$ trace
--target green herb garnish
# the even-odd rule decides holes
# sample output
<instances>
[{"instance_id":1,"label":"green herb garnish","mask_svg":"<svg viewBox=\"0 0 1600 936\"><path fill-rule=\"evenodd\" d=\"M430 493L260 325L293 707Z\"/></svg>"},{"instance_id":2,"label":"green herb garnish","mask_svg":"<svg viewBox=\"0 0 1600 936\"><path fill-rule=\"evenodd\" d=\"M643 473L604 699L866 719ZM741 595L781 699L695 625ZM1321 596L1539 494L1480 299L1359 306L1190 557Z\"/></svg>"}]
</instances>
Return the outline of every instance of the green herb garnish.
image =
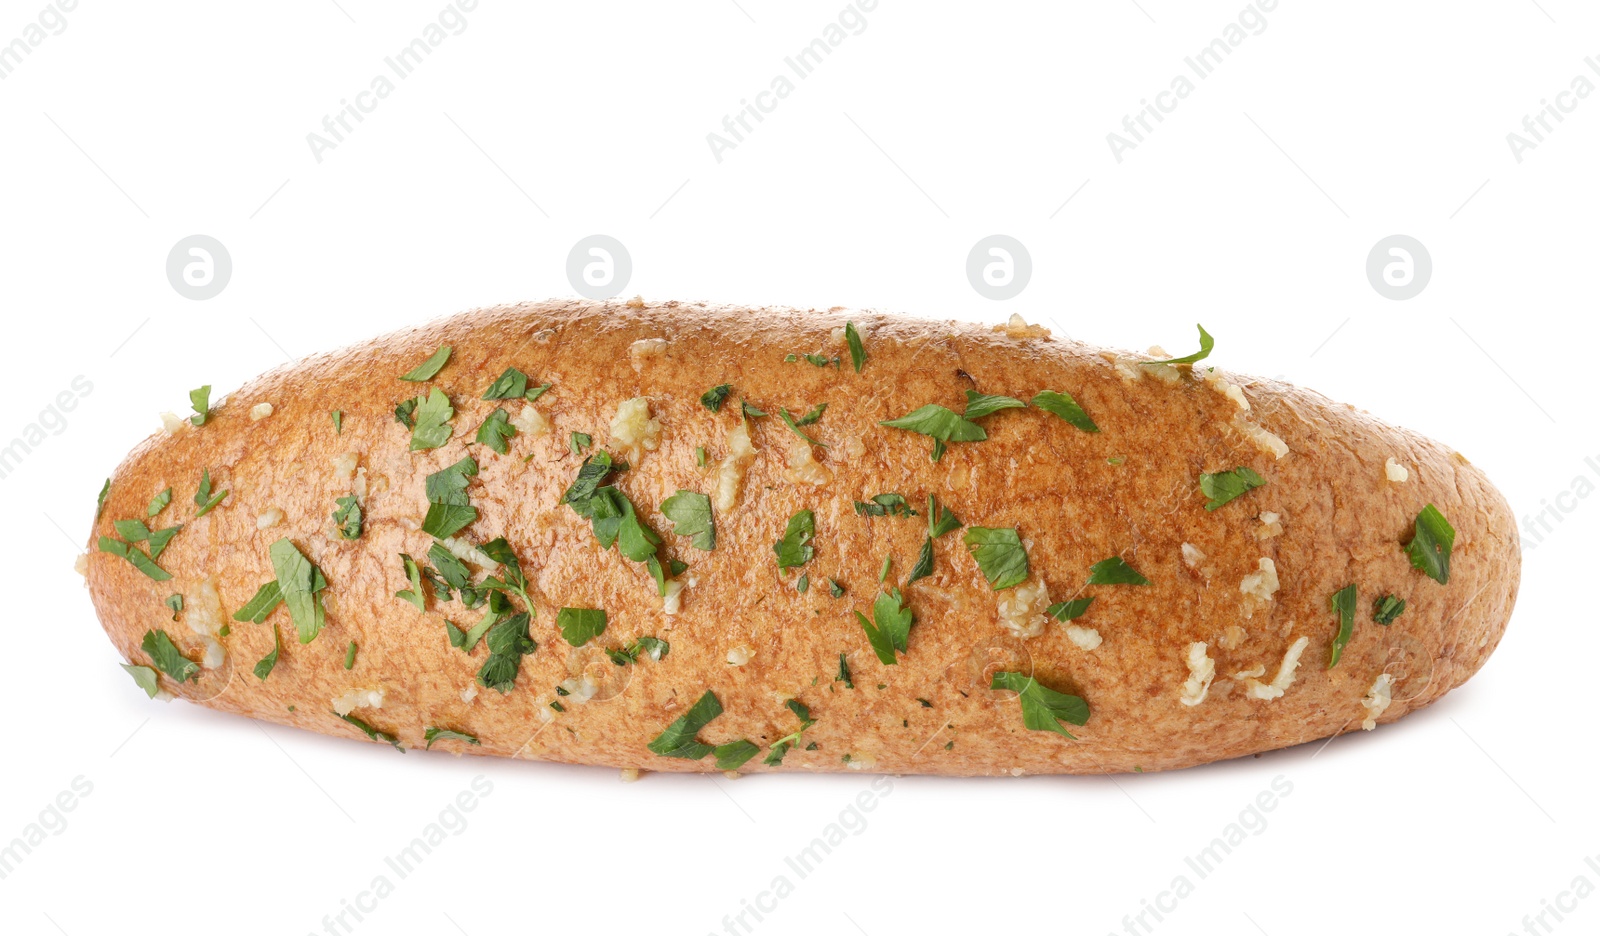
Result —
<instances>
[{"instance_id":1,"label":"green herb garnish","mask_svg":"<svg viewBox=\"0 0 1600 936\"><path fill-rule=\"evenodd\" d=\"M197 682L200 665L189 660L182 655L166 631L157 629L147 630L140 645L146 654L150 656L154 667L178 683L192 680Z\"/></svg>"},{"instance_id":2,"label":"green herb garnish","mask_svg":"<svg viewBox=\"0 0 1600 936\"><path fill-rule=\"evenodd\" d=\"M344 669L348 671L352 669L356 659L357 649L357 643L351 640L348 645L344 661Z\"/></svg>"},{"instance_id":3,"label":"green herb garnish","mask_svg":"<svg viewBox=\"0 0 1600 936\"><path fill-rule=\"evenodd\" d=\"M736 770L755 756L760 753L760 748L745 738L714 747L711 752L715 755L716 769L725 771Z\"/></svg>"},{"instance_id":4,"label":"green herb garnish","mask_svg":"<svg viewBox=\"0 0 1600 936\"><path fill-rule=\"evenodd\" d=\"M121 556L149 578L156 581L167 581L173 576L155 564L154 560L137 547L113 538L101 535L98 539L98 547L99 551Z\"/></svg>"},{"instance_id":5,"label":"green herb garnish","mask_svg":"<svg viewBox=\"0 0 1600 936\"><path fill-rule=\"evenodd\" d=\"M437 387L432 387L426 397L418 397L414 409L414 423L409 448L413 451L437 448L444 445L452 435L453 429L449 421L454 417L454 410L447 395Z\"/></svg>"},{"instance_id":6,"label":"green herb garnish","mask_svg":"<svg viewBox=\"0 0 1600 936\"><path fill-rule=\"evenodd\" d=\"M530 614L522 611L494 625L487 633L486 642L489 655L477 675L477 682L485 687L494 689L503 694L510 691L519 672L521 657L537 650L537 643L529 637Z\"/></svg>"},{"instance_id":7,"label":"green herb garnish","mask_svg":"<svg viewBox=\"0 0 1600 936\"><path fill-rule=\"evenodd\" d=\"M328 585L319 568L312 563L285 537L272 544L269 551L282 599L287 606L301 643L309 643L317 636L325 621L325 610L319 593Z\"/></svg>"},{"instance_id":8,"label":"green herb garnish","mask_svg":"<svg viewBox=\"0 0 1600 936\"><path fill-rule=\"evenodd\" d=\"M1015 672L995 672L989 688L1010 690L1018 693L1021 705L1024 725L1029 729L1052 731L1075 741L1076 737L1061 726L1062 722L1080 726L1086 723L1090 714L1089 706L1082 698L1061 693L1043 686L1030 676Z\"/></svg>"},{"instance_id":9,"label":"green herb garnish","mask_svg":"<svg viewBox=\"0 0 1600 936\"><path fill-rule=\"evenodd\" d=\"M698 760L715 751L715 747L696 740L697 733L724 711L715 694L708 689L690 709L672 723L656 738L647 745L649 751L661 756Z\"/></svg>"},{"instance_id":10,"label":"green herb garnish","mask_svg":"<svg viewBox=\"0 0 1600 936\"><path fill-rule=\"evenodd\" d=\"M681 536L690 536L693 548L709 551L715 549L716 535L709 496L681 489L662 502L661 512L674 523L674 534Z\"/></svg>"},{"instance_id":11,"label":"green herb garnish","mask_svg":"<svg viewBox=\"0 0 1600 936\"><path fill-rule=\"evenodd\" d=\"M850 352L854 369L857 373L861 372L867 357L859 332L853 322L847 322L845 326L845 336Z\"/></svg>"},{"instance_id":12,"label":"green herb garnish","mask_svg":"<svg viewBox=\"0 0 1600 936\"><path fill-rule=\"evenodd\" d=\"M107 477L97 497L97 506L95 514L95 520L99 519L110 489L110 481Z\"/></svg>"},{"instance_id":13,"label":"green herb garnish","mask_svg":"<svg viewBox=\"0 0 1600 936\"><path fill-rule=\"evenodd\" d=\"M1013 528L988 528L975 526L968 529L963 539L976 560L981 571L993 590L1001 590L1021 583L1026 580L1029 570L1027 555L1017 530Z\"/></svg>"},{"instance_id":14,"label":"green herb garnish","mask_svg":"<svg viewBox=\"0 0 1600 936\"><path fill-rule=\"evenodd\" d=\"M1266 482L1260 475L1248 467L1241 466L1233 470L1211 474L1203 473L1199 475L1199 486L1202 493L1211 500L1204 506L1207 511L1213 511L1239 497L1251 490L1263 486Z\"/></svg>"},{"instance_id":15,"label":"green herb garnish","mask_svg":"<svg viewBox=\"0 0 1600 936\"><path fill-rule=\"evenodd\" d=\"M451 356L452 350L451 346L446 345L441 347L424 362L399 378L404 381L415 382L423 382L432 379L445 365Z\"/></svg>"},{"instance_id":16,"label":"green herb garnish","mask_svg":"<svg viewBox=\"0 0 1600 936\"><path fill-rule=\"evenodd\" d=\"M281 636L278 627L275 623L272 627L273 633L273 649L259 661L255 665L253 671L255 676L260 680L266 680L277 663L281 650Z\"/></svg>"},{"instance_id":17,"label":"green herb garnish","mask_svg":"<svg viewBox=\"0 0 1600 936\"><path fill-rule=\"evenodd\" d=\"M1332 643L1329 663L1327 668L1331 669L1339 662L1343 651L1352 636L1357 604L1357 585L1351 584L1330 596L1330 608L1338 614L1340 622L1339 630Z\"/></svg>"},{"instance_id":18,"label":"green herb garnish","mask_svg":"<svg viewBox=\"0 0 1600 936\"><path fill-rule=\"evenodd\" d=\"M147 508L147 517L152 518L156 516L170 503L173 492L172 488L168 487L153 498L150 502Z\"/></svg>"},{"instance_id":19,"label":"green herb garnish","mask_svg":"<svg viewBox=\"0 0 1600 936\"><path fill-rule=\"evenodd\" d=\"M164 604L173 612L171 620L177 621L178 615L182 610L184 605L184 601L181 594L174 593L165 599Z\"/></svg>"},{"instance_id":20,"label":"green herb garnish","mask_svg":"<svg viewBox=\"0 0 1600 936\"><path fill-rule=\"evenodd\" d=\"M1119 556L1114 556L1096 563L1092 566L1088 584L1097 585L1127 584L1132 585L1147 585L1151 582L1131 566Z\"/></svg>"},{"instance_id":21,"label":"green herb garnish","mask_svg":"<svg viewBox=\"0 0 1600 936\"><path fill-rule=\"evenodd\" d=\"M1406 609L1406 602L1391 594L1385 596L1374 603L1373 620L1380 625L1389 626Z\"/></svg>"},{"instance_id":22,"label":"green herb garnish","mask_svg":"<svg viewBox=\"0 0 1600 936\"><path fill-rule=\"evenodd\" d=\"M337 717L362 731L370 740L388 743L404 754L405 750L396 736L388 732L377 729L358 717L351 715L343 715L333 712Z\"/></svg>"},{"instance_id":23,"label":"green herb garnish","mask_svg":"<svg viewBox=\"0 0 1600 936\"><path fill-rule=\"evenodd\" d=\"M944 452L947 443L985 440L988 436L981 426L938 404L928 404L896 420L880 421L880 425L902 429L931 437L935 440L932 456L932 461L938 461Z\"/></svg>"},{"instance_id":24,"label":"green herb garnish","mask_svg":"<svg viewBox=\"0 0 1600 936\"><path fill-rule=\"evenodd\" d=\"M509 454L509 439L517 435L517 428L511 424L507 412L502 408L496 408L484 421L477 430L475 441L486 446L502 455Z\"/></svg>"},{"instance_id":25,"label":"green herb garnish","mask_svg":"<svg viewBox=\"0 0 1600 936\"><path fill-rule=\"evenodd\" d=\"M422 526L423 532L440 539L451 537L478 518L478 510L470 505L467 490L469 478L478 475L478 463L470 456L426 477L425 488L429 507Z\"/></svg>"},{"instance_id":26,"label":"green herb garnish","mask_svg":"<svg viewBox=\"0 0 1600 936\"><path fill-rule=\"evenodd\" d=\"M342 435L342 422L343 414L341 410L334 409L329 412L336 431L336 435Z\"/></svg>"},{"instance_id":27,"label":"green herb garnish","mask_svg":"<svg viewBox=\"0 0 1600 936\"><path fill-rule=\"evenodd\" d=\"M1434 505L1428 504L1418 515L1415 521L1413 539L1402 545L1410 559L1411 566L1442 584L1447 584L1450 576L1450 560L1456 531Z\"/></svg>"},{"instance_id":28,"label":"green herb garnish","mask_svg":"<svg viewBox=\"0 0 1600 936\"><path fill-rule=\"evenodd\" d=\"M1053 604L1047 608L1046 614L1062 622L1073 620L1083 615L1095 599L1091 597L1074 599L1067 601Z\"/></svg>"},{"instance_id":29,"label":"green herb garnish","mask_svg":"<svg viewBox=\"0 0 1600 936\"><path fill-rule=\"evenodd\" d=\"M780 407L780 418L793 433L811 445L827 448L826 444L815 439L799 428L804 423L799 423L793 415L784 407Z\"/></svg>"},{"instance_id":30,"label":"green herb garnish","mask_svg":"<svg viewBox=\"0 0 1600 936\"><path fill-rule=\"evenodd\" d=\"M358 540L362 531L362 513L355 494L336 498L337 509L332 513L331 518L336 527L341 538L347 540Z\"/></svg>"},{"instance_id":31,"label":"green herb garnish","mask_svg":"<svg viewBox=\"0 0 1600 936\"><path fill-rule=\"evenodd\" d=\"M965 391L967 402L963 415L966 420L976 420L1005 409L1026 407L1022 400L1007 396L983 394L970 389Z\"/></svg>"},{"instance_id":32,"label":"green herb garnish","mask_svg":"<svg viewBox=\"0 0 1600 936\"><path fill-rule=\"evenodd\" d=\"M195 414L189 418L191 423L195 426L203 426L207 421L210 415L209 400L211 385L205 385L189 392L192 408Z\"/></svg>"},{"instance_id":33,"label":"green herb garnish","mask_svg":"<svg viewBox=\"0 0 1600 936\"><path fill-rule=\"evenodd\" d=\"M721 384L708 390L700 397L700 401L703 406L714 413L719 412L722 405L731 392L732 388L731 384Z\"/></svg>"},{"instance_id":34,"label":"green herb garnish","mask_svg":"<svg viewBox=\"0 0 1600 936\"><path fill-rule=\"evenodd\" d=\"M1052 390L1044 390L1035 395L1031 401L1031 405L1057 416L1083 431L1090 432L1099 432L1098 427L1071 395L1066 393Z\"/></svg>"},{"instance_id":35,"label":"green herb garnish","mask_svg":"<svg viewBox=\"0 0 1600 936\"><path fill-rule=\"evenodd\" d=\"M800 566L811 560L815 551L811 544L815 531L813 510L804 509L794 514L789 520L783 538L772 546L780 569Z\"/></svg>"},{"instance_id":36,"label":"green herb garnish","mask_svg":"<svg viewBox=\"0 0 1600 936\"><path fill-rule=\"evenodd\" d=\"M524 399L531 402L536 399L549 389L551 385L547 384L529 389L529 378L521 371L514 367L508 367L488 388L480 399L487 400L510 399Z\"/></svg>"},{"instance_id":37,"label":"green herb garnish","mask_svg":"<svg viewBox=\"0 0 1600 936\"><path fill-rule=\"evenodd\" d=\"M1169 364L1191 364L1207 358L1213 349L1214 345L1214 338L1201 326L1197 324L1200 338L1200 350L1184 357L1144 363L1160 365Z\"/></svg>"},{"instance_id":38,"label":"green herb garnish","mask_svg":"<svg viewBox=\"0 0 1600 936\"><path fill-rule=\"evenodd\" d=\"M854 509L858 516L881 517L885 516L910 517L916 516L917 512L909 507L909 503L902 495L895 493L885 493L872 496L869 502L854 501Z\"/></svg>"},{"instance_id":39,"label":"green herb garnish","mask_svg":"<svg viewBox=\"0 0 1600 936\"><path fill-rule=\"evenodd\" d=\"M440 740L451 740L460 741L470 745L480 745L480 741L476 736L463 732L450 729L435 727L427 727L424 732L425 748L429 750L434 742Z\"/></svg>"},{"instance_id":40,"label":"green herb garnish","mask_svg":"<svg viewBox=\"0 0 1600 936\"><path fill-rule=\"evenodd\" d=\"M557 625L566 641L573 647L580 647L604 632L607 622L607 613L602 609L564 607L558 612Z\"/></svg>"},{"instance_id":41,"label":"green herb garnish","mask_svg":"<svg viewBox=\"0 0 1600 936\"><path fill-rule=\"evenodd\" d=\"M209 469L203 469L202 479L193 500L197 507L193 517L197 519L208 513L228 495L229 491L224 491L213 495L211 481L209 477Z\"/></svg>"},{"instance_id":42,"label":"green herb garnish","mask_svg":"<svg viewBox=\"0 0 1600 936\"><path fill-rule=\"evenodd\" d=\"M802 723L797 730L769 745L769 753L762 763L767 766L775 766L781 763L788 750L799 745L804 731L816 723L816 719L812 718L807 707L795 699L790 699L784 704Z\"/></svg>"},{"instance_id":43,"label":"green herb garnish","mask_svg":"<svg viewBox=\"0 0 1600 936\"><path fill-rule=\"evenodd\" d=\"M896 652L907 652L909 631L914 623L914 614L904 603L899 589L891 589L876 596L872 608L873 620L869 621L859 610L854 612L876 655L884 665L895 665L897 661Z\"/></svg>"},{"instance_id":44,"label":"green herb garnish","mask_svg":"<svg viewBox=\"0 0 1600 936\"><path fill-rule=\"evenodd\" d=\"M570 436L569 445L570 450L574 455L581 454L583 450L592 447L592 438L589 434L573 431Z\"/></svg>"},{"instance_id":45,"label":"green herb garnish","mask_svg":"<svg viewBox=\"0 0 1600 936\"><path fill-rule=\"evenodd\" d=\"M155 698L159 692L158 678L156 670L150 667L128 664L121 664L122 668L129 674L140 688L146 692L148 698Z\"/></svg>"},{"instance_id":46,"label":"green herb garnish","mask_svg":"<svg viewBox=\"0 0 1600 936\"><path fill-rule=\"evenodd\" d=\"M837 674L834 680L836 682L843 682L847 689L855 689L845 652L839 653L839 664Z\"/></svg>"}]
</instances>

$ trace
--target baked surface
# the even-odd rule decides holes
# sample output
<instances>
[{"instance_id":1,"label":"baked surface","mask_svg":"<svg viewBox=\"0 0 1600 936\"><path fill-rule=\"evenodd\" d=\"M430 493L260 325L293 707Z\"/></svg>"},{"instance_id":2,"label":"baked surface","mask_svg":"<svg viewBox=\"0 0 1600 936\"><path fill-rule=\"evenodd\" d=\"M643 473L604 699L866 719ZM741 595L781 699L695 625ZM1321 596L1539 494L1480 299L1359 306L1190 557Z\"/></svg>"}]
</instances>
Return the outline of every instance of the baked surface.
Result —
<instances>
[{"instance_id":1,"label":"baked surface","mask_svg":"<svg viewBox=\"0 0 1600 936\"><path fill-rule=\"evenodd\" d=\"M163 690L217 709L339 736L364 737L329 711L350 690L382 690L382 704L351 713L417 749L429 725L470 733L482 744L439 741L440 750L655 770L715 770L714 762L657 756L645 746L710 689L724 710L698 734L709 745L748 738L762 749L800 727L785 701L797 697L816 720L776 769L754 757L741 770L839 770L972 775L1171 770L1359 730L1375 680L1387 670L1395 687L1379 724L1426 705L1471 677L1499 642L1517 594L1520 562L1511 510L1483 474L1452 449L1295 386L1186 367L1145 368L1101 349L1012 329L853 313L569 300L469 312L272 371L229 396L205 425L151 436L119 465L89 541L86 580L104 629L128 662L149 666L140 638L157 627L199 662L208 632L228 621L223 664L181 685L161 675ZM475 544L505 536L528 576L534 641L509 694L473 685L487 649L465 654L447 641L445 619L466 630L484 613L429 596L426 613L394 595L409 586L399 554L427 557L425 478L470 454L480 467L467 493L480 516L459 535ZM663 540L663 557L688 562L679 612L668 615L646 566L600 546L589 522L560 500L584 461L568 444L574 430L604 449L619 402L644 396L660 426L659 447L641 454L611 480ZM994 592L956 531L936 540L933 575L904 584L924 542L929 493L969 527L1017 528L1050 603L1094 596L1079 625L1103 641L1086 651L1054 620L1026 639L1002 626ZM961 413L967 388L1028 400L1045 388L1070 393L1100 428L1091 434L1037 408L1003 410L981 420L987 440L953 443L935 464L929 437L879 424L935 402ZM263 624L228 620L274 573L268 547L286 536L326 575L326 627L302 646L282 606ZM714 494L743 398L771 415L748 421L755 450L734 509L715 512L716 549L696 550L659 508L678 489ZM476 427L499 406L517 417L521 401L479 399L509 365L553 388L530 404L553 424L547 435L517 434L505 456L473 442ZM94 543L169 486L174 498L150 527L184 524L157 561L173 578L159 583ZM1030 673L1045 687L1084 698L1092 715L1068 737L1025 727L1017 694L988 688L995 670ZM853 612L870 613L885 555L916 621L896 666L880 664ZM1433 503L1457 531L1448 585L1412 568L1403 549L1419 510ZM394 407L433 386L451 396L454 432L444 447L414 452ZM360 539L340 539L329 516L355 482L335 462L355 452L367 483ZM806 429L827 480L812 485L789 466L798 438L778 417L823 403L827 412ZM815 511L814 559L780 572L773 551L791 515ZM1267 483L1210 512L1196 478L1244 465ZM1278 699L1253 698L1239 674L1261 667L1270 683L1290 645L1309 638L1293 681ZM606 632L582 649L569 646L555 626L561 607L605 608ZM1339 621L1329 597L1352 582L1360 588L1354 630L1337 667L1326 668ZM1191 644L1205 641L1216 675L1198 705L1181 702ZM1084 586L1094 562L1120 555L1151 584ZM617 667L603 652L645 635L670 642L666 657ZM918 517L858 516L853 503L884 492L902 493ZM1268 601L1247 596L1239 584L1270 558L1281 584ZM859 374L835 331L849 319L860 329L868 359ZM454 353L431 382L398 380L444 344ZM197 519L192 497L204 469L227 498ZM1372 601L1392 593L1408 607L1389 627L1372 622ZM599 691L581 704L554 687L587 671ZM267 680L250 671L273 647L273 623L283 631L283 652ZM734 389L718 414L701 405L701 394L724 382ZM1256 425L1288 447L1280 459L1250 437ZM842 357L842 367L783 359L811 353ZM186 598L178 624L162 601L175 592ZM1248 411L1227 395L1219 377L1240 386ZM1385 476L1389 458L1409 471L1404 483ZM1269 535L1260 513L1278 513L1282 534ZM855 688L835 679L845 653ZM257 519L274 508L283 518L263 529Z\"/></svg>"}]
</instances>

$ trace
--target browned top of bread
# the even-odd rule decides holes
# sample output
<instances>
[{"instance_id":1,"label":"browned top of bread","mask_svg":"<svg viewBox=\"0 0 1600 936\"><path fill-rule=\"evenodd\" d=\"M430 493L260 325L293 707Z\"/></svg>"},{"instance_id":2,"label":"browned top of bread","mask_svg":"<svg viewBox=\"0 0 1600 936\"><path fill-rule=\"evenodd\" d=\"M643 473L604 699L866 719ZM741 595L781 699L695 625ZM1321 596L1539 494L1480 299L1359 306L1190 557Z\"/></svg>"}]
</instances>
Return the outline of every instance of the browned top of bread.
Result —
<instances>
[{"instance_id":1,"label":"browned top of bread","mask_svg":"<svg viewBox=\"0 0 1600 936\"><path fill-rule=\"evenodd\" d=\"M212 582L225 620L274 576L268 546L286 536L326 574L327 627L311 644L297 644L285 610L273 616L286 635L280 662L264 682L249 670L273 645L270 625L232 622L224 665L170 691L221 709L336 734L360 735L329 712L332 699L354 689L382 689L383 704L355 714L415 747L429 725L471 732L481 753L664 770L709 770L713 763L655 756L644 745L710 689L725 711L699 734L712 745L746 737L764 748L799 727L785 700L798 697L816 720L782 768L961 774L1092 772L1174 768L1297 743L1359 727L1374 680L1387 670L1396 683L1384 722L1427 704L1471 676L1497 644L1517 592L1519 559L1511 512L1484 475L1453 450L1301 388L1194 368L1145 368L1115 354L1031 331L856 313L569 301L473 311L275 370L229 396L206 425L150 437L118 467L90 543L171 485L174 502L152 525L186 524L158 560L174 579L155 583L118 556L91 551L86 575L96 607L119 652L139 664L144 631L164 627L193 659L203 642L161 605L175 591L204 630ZM535 641L511 692L468 691L485 655L449 646L444 620L469 628L482 613L430 599L425 613L393 595L408 586L398 554L427 555L425 477L471 454L481 468L468 493L480 516L461 536L477 543L504 536L532 583ZM632 463L612 481L664 540L664 555L688 563L680 612L666 615L646 567L600 547L587 521L559 501L584 460L568 446L574 430L604 447L620 401L644 396L661 432L654 451L614 452ZM1097 631L1102 643L1086 650L1057 622L1024 640L1000 624L995 593L956 532L936 540L933 575L904 585L925 538L928 494L970 527L1017 528L1050 602L1094 596L1079 625ZM928 437L879 425L932 402L961 413L967 388L1028 400L1046 388L1072 394L1100 429L1091 434L1037 408L1003 410L982 420L988 440L953 444L936 464ZM716 512L716 550L694 550L659 508L678 489L713 494L743 398L772 416L749 421L755 454L734 509ZM509 365L553 388L531 405L554 423L547 436L517 435L507 456L472 442L477 426L498 406L517 416L522 403L479 399ZM1016 694L987 688L995 670L1016 671L1086 700L1093 714L1071 739L1025 728ZM880 664L852 612L870 612L885 555L916 621L897 666ZM1420 509L1432 502L1456 528L1452 575L1444 586L1413 569L1401 548ZM454 433L442 448L413 452L394 407L435 385L455 404ZM368 483L362 538L339 539L329 516L353 482L334 467L343 453L356 453ZM815 557L801 569L779 571L772 546L800 509L815 511ZM1267 484L1210 513L1196 477L1244 465ZM606 633L582 650L567 646L554 624L565 606L607 609ZM1338 624L1329 596L1353 582L1361 592L1354 632L1337 667L1326 668ZM1291 644L1309 638L1293 683L1279 699L1252 698L1244 672L1270 683ZM1181 701L1191 643L1205 642L1216 676L1199 705ZM667 658L615 667L601 650L647 634L670 641ZM1121 556L1151 584L1086 586L1091 564ZM852 504L888 491L903 494L919 517L859 517ZM555 685L587 671L601 683L596 697L554 713ZM777 416L824 403L826 414L804 430L827 448L804 445ZM1240 591L1263 558L1273 560L1280 587L1266 600ZM396 379L448 343L451 360L427 385ZM850 319L861 329L869 359L858 374L835 331ZM190 499L204 469L227 498L198 520ZM1372 623L1371 602L1387 593L1408 606L1390 627ZM727 382L734 392L718 414L700 404L705 390ZM810 353L842 358L842 367L783 359ZM1388 458L1409 469L1404 483L1385 477ZM855 688L835 679L845 653ZM353 670L342 666L349 641L360 647ZM258 529L271 508L283 519Z\"/></svg>"}]
</instances>

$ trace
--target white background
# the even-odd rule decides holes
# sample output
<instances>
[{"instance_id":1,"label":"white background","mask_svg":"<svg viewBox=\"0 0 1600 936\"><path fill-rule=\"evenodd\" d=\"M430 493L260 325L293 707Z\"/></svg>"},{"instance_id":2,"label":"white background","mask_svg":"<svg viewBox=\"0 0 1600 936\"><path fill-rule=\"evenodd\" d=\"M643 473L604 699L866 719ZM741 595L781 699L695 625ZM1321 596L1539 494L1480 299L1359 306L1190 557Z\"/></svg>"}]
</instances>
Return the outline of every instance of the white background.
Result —
<instances>
[{"instance_id":1,"label":"white background","mask_svg":"<svg viewBox=\"0 0 1600 936\"><path fill-rule=\"evenodd\" d=\"M708 0L686 3L517 4L488 0L319 164L305 139L439 14L441 0L133 4L86 0L0 84L0 298L8 339L1 439L10 440L82 374L94 388L5 479L6 752L0 779L0 844L22 833L78 776L93 789L0 884L6 933L317 932L478 775L493 785L468 822L354 928L359 933L715 932L785 872L795 887L756 928L760 933L1115 932L1184 873L1195 886L1155 933L1513 932L1582 877L1600 887L1600 827L1592 788L1598 502L1566 494L1580 475L1600 484L1594 400L1597 94L1517 162L1505 137L1600 57L1600 12L1573 0L1406 4L1286 0L1138 147L1115 160L1105 138L1239 15L1239 0L944 5L886 0L739 146L715 160L705 138L837 17L843 3ZM1450 442L1487 470L1522 516L1562 500L1564 521L1525 553L1522 593L1507 638L1478 678L1437 705L1377 732L1170 775L986 781L899 777L859 829L804 881L783 865L867 789L872 777L653 777L623 786L612 771L410 753L251 724L184 704L152 704L121 672L73 570L103 477L201 382L224 392L277 363L468 307L574 293L563 271L571 244L592 232L620 238L635 261L627 295L891 311L996 322L1013 312L1098 345L1190 351L1197 320L1219 338L1214 360L1232 371L1283 376ZM1018 299L982 300L963 273L968 249L993 232L1016 236L1032 250L1034 279ZM1380 298L1363 273L1368 249L1395 232L1420 238L1434 258L1433 281L1409 302ZM221 239L234 259L232 282L208 302L180 298L163 272L170 247L196 232ZM1293 786L1264 824L1204 881L1185 865L1280 776ZM0 1L0 43L22 35L42 0ZM1589 897L1549 931L1596 932L1600 900Z\"/></svg>"}]
</instances>

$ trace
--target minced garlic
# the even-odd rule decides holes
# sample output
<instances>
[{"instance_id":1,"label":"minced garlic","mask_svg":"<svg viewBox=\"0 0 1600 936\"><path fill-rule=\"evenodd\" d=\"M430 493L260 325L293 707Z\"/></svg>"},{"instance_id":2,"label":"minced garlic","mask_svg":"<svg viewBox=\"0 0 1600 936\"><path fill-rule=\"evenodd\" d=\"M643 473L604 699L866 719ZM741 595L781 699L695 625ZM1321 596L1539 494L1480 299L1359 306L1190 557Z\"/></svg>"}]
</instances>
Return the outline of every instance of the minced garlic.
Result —
<instances>
[{"instance_id":1,"label":"minced garlic","mask_svg":"<svg viewBox=\"0 0 1600 936\"><path fill-rule=\"evenodd\" d=\"M1204 701L1215 675L1215 662L1207 653L1208 648L1206 642L1194 642L1189 645L1186 662L1190 674L1180 689L1180 703L1189 706L1195 706Z\"/></svg>"}]
</instances>

